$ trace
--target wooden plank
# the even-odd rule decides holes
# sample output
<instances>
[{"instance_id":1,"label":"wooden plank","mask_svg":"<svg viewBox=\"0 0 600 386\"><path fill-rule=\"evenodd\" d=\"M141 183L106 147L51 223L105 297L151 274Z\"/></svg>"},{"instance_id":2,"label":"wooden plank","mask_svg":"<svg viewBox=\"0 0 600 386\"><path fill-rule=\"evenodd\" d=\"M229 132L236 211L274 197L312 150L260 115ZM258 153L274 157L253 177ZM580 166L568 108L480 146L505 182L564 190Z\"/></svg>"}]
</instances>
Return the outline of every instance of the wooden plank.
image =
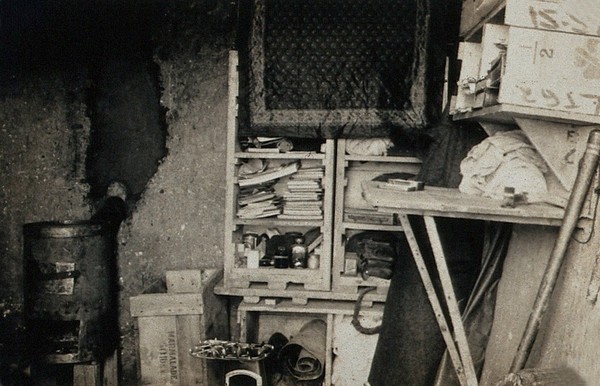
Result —
<instances>
[{"instance_id":1,"label":"wooden plank","mask_svg":"<svg viewBox=\"0 0 600 386\"><path fill-rule=\"evenodd\" d=\"M141 377L140 381L142 385L179 385L180 368L179 367L179 351L177 337L177 325L175 316L153 316L151 317L140 317L137 319L139 334L139 348Z\"/></svg>"},{"instance_id":2,"label":"wooden plank","mask_svg":"<svg viewBox=\"0 0 600 386\"><path fill-rule=\"evenodd\" d=\"M342 158L348 161L368 162L387 163L393 163L416 164L421 164L422 160L416 157L406 156L382 156L362 155L358 155L342 154ZM338 139L338 155L340 151L339 145L341 141L346 141L343 139Z\"/></svg>"},{"instance_id":3,"label":"wooden plank","mask_svg":"<svg viewBox=\"0 0 600 386\"><path fill-rule=\"evenodd\" d=\"M203 295L191 293L189 294L179 294L159 293L157 294L144 294L136 296L130 298L130 312L133 317L146 316L190 315L203 313Z\"/></svg>"},{"instance_id":4,"label":"wooden plank","mask_svg":"<svg viewBox=\"0 0 600 386\"><path fill-rule=\"evenodd\" d=\"M172 293L196 293L201 292L202 284L202 270L191 269L189 270L166 271L165 275L166 279L167 292Z\"/></svg>"},{"instance_id":5,"label":"wooden plank","mask_svg":"<svg viewBox=\"0 0 600 386\"><path fill-rule=\"evenodd\" d=\"M524 330L550 255L558 232L558 228L541 227L526 225L514 225L509 246L503 267L502 276L499 282L494 315L494 319L486 352L486 359L480 380L482 385L494 385L499 381L509 372L510 367ZM569 267L564 267L563 272L567 272ZM574 299L567 301L571 303Z\"/></svg>"},{"instance_id":6,"label":"wooden plank","mask_svg":"<svg viewBox=\"0 0 600 386\"><path fill-rule=\"evenodd\" d=\"M434 218L429 216L424 217L427 232L434 256L434 259L439 276L454 334L457 344L466 378L467 385L472 386L478 386L477 378L462 319L453 287L441 241L437 229Z\"/></svg>"},{"instance_id":7,"label":"wooden plank","mask_svg":"<svg viewBox=\"0 0 600 386\"><path fill-rule=\"evenodd\" d=\"M454 112L453 117L454 121L463 119L501 123L508 124L515 124L515 117L544 120L570 124L581 125L600 124L600 116L596 116L574 112L566 112L555 110L511 104L506 103L481 108L473 111L463 112Z\"/></svg>"},{"instance_id":8,"label":"wooden plank","mask_svg":"<svg viewBox=\"0 0 600 386\"><path fill-rule=\"evenodd\" d=\"M102 384L100 366L101 365L93 363L95 364L75 364L73 367L73 386L101 386Z\"/></svg>"},{"instance_id":9,"label":"wooden plank","mask_svg":"<svg viewBox=\"0 0 600 386\"><path fill-rule=\"evenodd\" d=\"M546 204L530 204L518 206L514 208L503 208L500 201L487 198L460 193L457 189L452 189L432 187L425 187L424 191L406 192L396 192L377 188L376 184L365 182L362 187L366 199L373 205L387 211L400 212L415 214L441 215L445 217L468 218L474 218L495 221L501 221L521 223L527 223L557 226L561 224L564 213L563 209Z\"/></svg>"},{"instance_id":10,"label":"wooden plank","mask_svg":"<svg viewBox=\"0 0 600 386\"><path fill-rule=\"evenodd\" d=\"M505 0L463 0L462 6L461 19L459 34L464 40L471 41L479 36L477 33L481 31L483 24L492 22L501 24L504 17Z\"/></svg>"},{"instance_id":11,"label":"wooden plank","mask_svg":"<svg viewBox=\"0 0 600 386\"><path fill-rule=\"evenodd\" d=\"M313 286L310 290L330 290L332 285L331 280L333 238L334 214L335 183L336 173L335 166L336 158L336 142L332 139L327 139L325 145L325 151L326 157L324 161L325 170L325 174L322 181L325 191L323 197L323 226L321 230L323 237L321 245L320 263L317 275L321 278L322 285L318 286ZM312 282L308 284L312 287Z\"/></svg>"},{"instance_id":12,"label":"wooden plank","mask_svg":"<svg viewBox=\"0 0 600 386\"><path fill-rule=\"evenodd\" d=\"M227 119L226 172L225 176L226 190L225 201L224 242L223 249L224 259L225 281L232 281L229 278L230 271L235 265L236 248L235 243L241 240L241 232L236 225L235 220L237 209L237 194L239 187L235 183L237 167L235 163L239 161L234 156L236 152L241 150L238 142L237 133L237 127L238 107L237 100L239 92L238 54L236 50L229 51L228 76L228 96Z\"/></svg>"},{"instance_id":13,"label":"wooden plank","mask_svg":"<svg viewBox=\"0 0 600 386\"><path fill-rule=\"evenodd\" d=\"M313 151L291 151L284 153L272 153L258 152L254 153L248 152L236 152L234 155L235 158L246 159L279 159L288 159L292 160L297 159L316 159L314 160L324 159L327 155Z\"/></svg>"},{"instance_id":14,"label":"wooden plank","mask_svg":"<svg viewBox=\"0 0 600 386\"><path fill-rule=\"evenodd\" d=\"M179 365L179 384L183 386L186 385L194 385L211 386L205 382L206 363L204 360L190 356L190 351L194 346L198 344L203 340L204 336L201 330L201 315L176 316L177 342Z\"/></svg>"},{"instance_id":15,"label":"wooden plank","mask_svg":"<svg viewBox=\"0 0 600 386\"><path fill-rule=\"evenodd\" d=\"M479 69L479 77L486 77L493 61L504 51L504 48L507 44L509 28L508 26L495 24L485 24L483 28L483 32L481 44L481 53Z\"/></svg>"},{"instance_id":16,"label":"wooden plank","mask_svg":"<svg viewBox=\"0 0 600 386\"><path fill-rule=\"evenodd\" d=\"M284 291L274 291L270 290L264 285L253 285L248 288L238 288L228 287L220 283L214 290L216 294L220 295L235 296L244 298L245 296L266 298L275 296L284 299L288 299L301 298L311 300L328 300L353 301L357 300L358 294L354 292L318 291L306 291L302 288L291 286ZM378 303L385 302L385 295L370 292L365 297L365 301L370 301Z\"/></svg>"},{"instance_id":17,"label":"wooden plank","mask_svg":"<svg viewBox=\"0 0 600 386\"><path fill-rule=\"evenodd\" d=\"M332 278L332 287L334 291L338 291L340 276L344 272L345 256L345 244L344 239L345 233L342 224L346 203L345 201L347 182L345 170L348 164L346 161L346 139L339 139L337 142L337 152L336 173L335 182L336 186L335 191L335 207L333 235Z\"/></svg>"},{"instance_id":18,"label":"wooden plank","mask_svg":"<svg viewBox=\"0 0 600 386\"><path fill-rule=\"evenodd\" d=\"M118 386L119 379L118 372L119 361L118 360L118 350L115 350L112 355L109 356L105 361L103 367L103 386Z\"/></svg>"},{"instance_id":19,"label":"wooden plank","mask_svg":"<svg viewBox=\"0 0 600 386\"><path fill-rule=\"evenodd\" d=\"M560 123L528 119L517 118L516 121L519 126L527 136L554 173L564 188L568 191L570 191L574 183L578 170L579 162L586 148L587 138L590 132L598 126L577 126Z\"/></svg>"},{"instance_id":20,"label":"wooden plank","mask_svg":"<svg viewBox=\"0 0 600 386\"><path fill-rule=\"evenodd\" d=\"M289 300L283 300L276 305L269 305L263 301L256 304L248 304L242 303L238 310L262 312L272 311L282 313L315 314L325 314L329 313L337 315L353 315L355 302L339 301L313 300L309 300L305 305L297 304ZM384 305L380 303L373 304L371 307L364 306L366 303L363 302L363 306L361 310L361 315L378 315L383 311Z\"/></svg>"},{"instance_id":21,"label":"wooden plank","mask_svg":"<svg viewBox=\"0 0 600 386\"><path fill-rule=\"evenodd\" d=\"M454 366L457 376L461 385L469 385L460 355L455 344L452 334L442 308L430 275L418 244L413 229L406 214L400 214L399 218L405 230L406 237L412 252L413 258L417 267L423 284L437 321L443 338L446 344L448 353Z\"/></svg>"},{"instance_id":22,"label":"wooden plank","mask_svg":"<svg viewBox=\"0 0 600 386\"><path fill-rule=\"evenodd\" d=\"M325 351L326 355L325 360L325 366L324 371L325 373L324 377L325 383L324 381L325 386L332 386L331 377L332 379L333 357L333 345L334 333L333 329L334 325L333 320L333 314L327 314L326 323L326 344Z\"/></svg>"},{"instance_id":23,"label":"wooden plank","mask_svg":"<svg viewBox=\"0 0 600 386\"><path fill-rule=\"evenodd\" d=\"M470 82L475 81L479 78L481 58L482 45L478 43L460 42L457 56L461 63L459 86L457 91L457 95L453 111L455 110L462 111L466 109L472 109L475 105L476 97L473 90L469 89Z\"/></svg>"},{"instance_id":24,"label":"wooden plank","mask_svg":"<svg viewBox=\"0 0 600 386\"><path fill-rule=\"evenodd\" d=\"M585 35L600 36L600 12L598 12L598 4L596 0L554 0L550 1L530 0L506 0L505 24L522 27L554 31L558 31Z\"/></svg>"}]
</instances>

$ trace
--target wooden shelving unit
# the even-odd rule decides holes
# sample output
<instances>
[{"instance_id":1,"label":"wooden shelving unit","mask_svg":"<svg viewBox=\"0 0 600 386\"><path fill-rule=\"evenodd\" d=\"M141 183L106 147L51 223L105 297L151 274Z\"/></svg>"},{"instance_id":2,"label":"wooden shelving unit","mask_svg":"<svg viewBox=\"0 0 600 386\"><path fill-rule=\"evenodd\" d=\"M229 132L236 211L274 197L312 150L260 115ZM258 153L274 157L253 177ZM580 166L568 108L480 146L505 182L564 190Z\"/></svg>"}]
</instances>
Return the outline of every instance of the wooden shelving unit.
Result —
<instances>
[{"instance_id":1,"label":"wooden shelving unit","mask_svg":"<svg viewBox=\"0 0 600 386\"><path fill-rule=\"evenodd\" d=\"M387 156L353 155L347 154L347 139L338 139L337 144L335 211L334 221L332 283L333 291L343 293L356 293L364 287L376 287L376 294L386 295L389 285L389 280L372 276L363 278L360 273L352 273L346 272L346 248L347 242L350 237L363 231L392 232L402 232L402 228L390 214L388 224L377 223L375 215L380 215L374 207L364 200L361 194L362 190L361 183L372 179L384 173L395 173L400 172L416 174L420 168L421 161L417 157L403 156ZM349 215L350 209L367 210L373 211L373 220L368 220L368 213L366 220L356 219L350 220Z\"/></svg>"},{"instance_id":2,"label":"wooden shelving unit","mask_svg":"<svg viewBox=\"0 0 600 386\"><path fill-rule=\"evenodd\" d=\"M334 140L324 140L320 150L310 151L292 151L284 153L276 153L265 151L247 152L242 149L238 136L237 102L238 90L237 52L232 51L230 55L229 105L227 145L227 164L226 181L227 186L224 252L224 287L248 289L256 285L264 285L270 290L284 292L290 286L301 286L304 291L328 291L331 287L331 241L333 217L333 204L335 148ZM324 175L320 181L323 189L322 200L322 218L317 220L283 219L274 216L262 218L241 218L237 215L239 207L238 198L240 191L238 176L240 166L244 161L256 159L271 163L284 163L297 161L303 166L315 166L324 168ZM249 268L240 262L238 248L243 242L243 235L248 232L263 234L276 228L281 235L289 231L304 233L314 228L319 228L322 236L320 248L320 264L318 269L281 269L270 267Z\"/></svg>"},{"instance_id":3,"label":"wooden shelving unit","mask_svg":"<svg viewBox=\"0 0 600 386\"><path fill-rule=\"evenodd\" d=\"M242 303L238 308L237 316L240 327L240 340L254 342L268 341L271 335L277 332L287 337L296 335L302 326L309 321L316 319L324 321L326 325L325 344L325 353L323 386L333 386L332 378L337 358L334 354L336 337L341 333L338 329L350 327L350 317L353 313L353 303L312 300L302 306L286 300L274 304L269 304L264 301L254 304ZM383 312L383 305L379 304L362 310L361 317L369 317L380 318ZM369 345L370 349L374 350L377 336L373 335L370 339L366 340L364 344ZM363 374L364 379L358 380L362 384L367 381L368 374ZM371 358L361 358L362 362L370 362ZM349 384L347 378L345 384ZM359 349L364 350L365 346Z\"/></svg>"}]
</instances>

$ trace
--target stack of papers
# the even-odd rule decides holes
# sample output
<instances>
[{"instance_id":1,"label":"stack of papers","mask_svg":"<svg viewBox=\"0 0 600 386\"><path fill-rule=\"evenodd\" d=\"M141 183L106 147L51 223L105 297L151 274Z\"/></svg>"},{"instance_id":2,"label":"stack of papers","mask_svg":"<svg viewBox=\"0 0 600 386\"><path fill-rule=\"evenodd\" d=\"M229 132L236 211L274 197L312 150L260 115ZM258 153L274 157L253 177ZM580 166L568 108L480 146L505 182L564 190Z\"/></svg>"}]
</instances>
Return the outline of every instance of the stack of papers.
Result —
<instances>
[{"instance_id":1,"label":"stack of papers","mask_svg":"<svg viewBox=\"0 0 600 386\"><path fill-rule=\"evenodd\" d=\"M322 181L324 174L324 170L322 166L316 167L300 167L297 172L290 176L287 182L287 188L283 195L282 213L277 217L282 219L297 220L321 220L323 217L323 203L322 198L323 194Z\"/></svg>"}]
</instances>

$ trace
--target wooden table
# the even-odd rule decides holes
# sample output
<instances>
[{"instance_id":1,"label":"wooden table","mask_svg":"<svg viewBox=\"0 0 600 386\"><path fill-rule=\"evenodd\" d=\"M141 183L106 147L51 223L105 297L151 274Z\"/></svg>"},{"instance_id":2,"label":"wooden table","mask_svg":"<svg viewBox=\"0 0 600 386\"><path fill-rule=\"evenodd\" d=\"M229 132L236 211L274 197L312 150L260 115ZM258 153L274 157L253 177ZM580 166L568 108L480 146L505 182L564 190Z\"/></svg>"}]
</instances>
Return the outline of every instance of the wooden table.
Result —
<instances>
[{"instance_id":1,"label":"wooden table","mask_svg":"<svg viewBox=\"0 0 600 386\"><path fill-rule=\"evenodd\" d=\"M461 385L474 386L478 384L477 377L468 345L466 334L453 288L440 238L435 221L435 217L445 217L552 226L560 226L564 215L564 209L545 204L525 204L513 208L501 207L502 201L464 194L455 189L428 187L421 191L407 192L381 188L377 182L368 181L362 184L364 198L380 211L397 214L403 228L424 286ZM446 320L441 300L436 293L412 227L408 219L408 215L417 215L423 217L434 257L435 265L439 275L445 302L450 320Z\"/></svg>"}]
</instances>

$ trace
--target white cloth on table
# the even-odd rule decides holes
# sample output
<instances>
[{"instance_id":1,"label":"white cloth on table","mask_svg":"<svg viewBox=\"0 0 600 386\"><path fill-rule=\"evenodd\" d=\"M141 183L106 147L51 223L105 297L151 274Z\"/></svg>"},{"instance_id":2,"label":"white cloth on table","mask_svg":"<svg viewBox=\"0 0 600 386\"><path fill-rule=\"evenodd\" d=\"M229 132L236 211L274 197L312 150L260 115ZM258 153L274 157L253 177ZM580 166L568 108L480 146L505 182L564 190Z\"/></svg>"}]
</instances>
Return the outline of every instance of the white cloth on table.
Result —
<instances>
[{"instance_id":1,"label":"white cloth on table","mask_svg":"<svg viewBox=\"0 0 600 386\"><path fill-rule=\"evenodd\" d=\"M506 132L500 132L486 139L472 148L465 159L461 163L460 168L462 179L458 190L464 193L499 199L503 198L505 186L514 188L516 194L544 195L548 193L547 183L544 175L548 172L548 166L520 129Z\"/></svg>"}]
</instances>

